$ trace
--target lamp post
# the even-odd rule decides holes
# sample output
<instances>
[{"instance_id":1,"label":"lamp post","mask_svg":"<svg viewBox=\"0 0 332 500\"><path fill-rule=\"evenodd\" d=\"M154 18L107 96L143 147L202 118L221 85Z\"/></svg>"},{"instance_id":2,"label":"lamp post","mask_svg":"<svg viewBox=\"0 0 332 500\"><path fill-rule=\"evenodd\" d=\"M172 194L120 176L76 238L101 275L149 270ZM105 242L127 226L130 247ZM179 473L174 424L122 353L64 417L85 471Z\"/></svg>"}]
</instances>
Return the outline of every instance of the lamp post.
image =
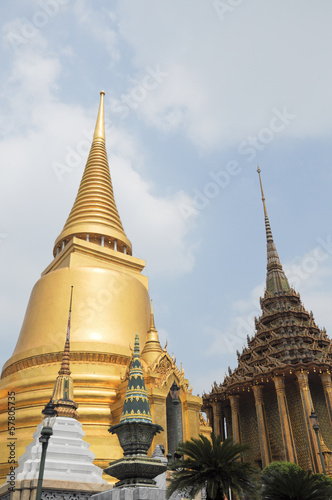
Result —
<instances>
[{"instance_id":1,"label":"lamp post","mask_svg":"<svg viewBox=\"0 0 332 500\"><path fill-rule=\"evenodd\" d=\"M39 472L37 488L36 496L36 500L40 500L41 498L43 478L45 465L46 455L49 440L53 433L52 429L57 415L54 405L51 399L46 405L42 413L45 417L39 440L42 445L42 452L41 456Z\"/></svg>"},{"instance_id":2,"label":"lamp post","mask_svg":"<svg viewBox=\"0 0 332 500\"><path fill-rule=\"evenodd\" d=\"M180 391L180 387L178 387L175 381L175 379L170 389L170 395L174 406L175 420L175 451L179 443L178 442L179 438L178 437L178 415L177 408L180 403L179 395Z\"/></svg>"},{"instance_id":3,"label":"lamp post","mask_svg":"<svg viewBox=\"0 0 332 500\"><path fill-rule=\"evenodd\" d=\"M318 417L312 409L310 416L309 417L311 421L312 426L316 434L317 441L318 445L321 462L324 475L325 474L326 476L326 471L324 458L322 452L321 445L318 433L319 429L319 424L318 426L319 421Z\"/></svg>"}]
</instances>

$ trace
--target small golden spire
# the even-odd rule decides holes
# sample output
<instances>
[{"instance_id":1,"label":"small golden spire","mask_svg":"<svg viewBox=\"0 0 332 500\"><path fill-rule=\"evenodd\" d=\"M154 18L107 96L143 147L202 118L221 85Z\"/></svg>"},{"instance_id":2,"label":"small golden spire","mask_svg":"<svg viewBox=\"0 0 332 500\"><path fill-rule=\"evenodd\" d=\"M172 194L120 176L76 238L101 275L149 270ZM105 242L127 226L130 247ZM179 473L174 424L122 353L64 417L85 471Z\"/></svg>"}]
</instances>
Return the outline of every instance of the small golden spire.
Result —
<instances>
[{"instance_id":1,"label":"small golden spire","mask_svg":"<svg viewBox=\"0 0 332 500\"><path fill-rule=\"evenodd\" d=\"M261 170L259 166L258 166L257 170L259 177L260 184L262 196L263 205L264 209L264 214L266 218L267 216L267 211L265 202L265 198L263 190L262 182L260 172L261 174Z\"/></svg>"},{"instance_id":2,"label":"small golden spire","mask_svg":"<svg viewBox=\"0 0 332 500\"><path fill-rule=\"evenodd\" d=\"M124 231L116 205L113 190L106 150L104 119L104 99L105 91L100 91L100 105L92 144L77 195L73 206L62 231L56 240L53 252L54 258L75 236L92 243L108 247L124 254L132 255L132 246Z\"/></svg>"},{"instance_id":3,"label":"small golden spire","mask_svg":"<svg viewBox=\"0 0 332 500\"><path fill-rule=\"evenodd\" d=\"M73 286L71 286L71 291L69 311L65 347L62 356L62 360L61 365L53 390L52 400L58 416L77 418L77 405L74 400L73 391L73 382L71 377L70 364L70 337L71 317Z\"/></svg>"},{"instance_id":4,"label":"small golden spire","mask_svg":"<svg viewBox=\"0 0 332 500\"><path fill-rule=\"evenodd\" d=\"M151 298L151 305L150 322L150 330L156 330L155 325L154 319L153 306L153 302Z\"/></svg>"},{"instance_id":5,"label":"small golden spire","mask_svg":"<svg viewBox=\"0 0 332 500\"><path fill-rule=\"evenodd\" d=\"M151 299L150 323L150 327L147 333L146 342L142 351L141 355L145 362L150 365L155 361L162 351L161 345L160 345L158 332L155 326L153 308L153 303Z\"/></svg>"},{"instance_id":6,"label":"small golden spire","mask_svg":"<svg viewBox=\"0 0 332 500\"><path fill-rule=\"evenodd\" d=\"M99 110L94 133L93 140L94 141L99 139L105 141L105 136L104 115L104 98L105 92L101 90L100 95L100 103Z\"/></svg>"}]
</instances>

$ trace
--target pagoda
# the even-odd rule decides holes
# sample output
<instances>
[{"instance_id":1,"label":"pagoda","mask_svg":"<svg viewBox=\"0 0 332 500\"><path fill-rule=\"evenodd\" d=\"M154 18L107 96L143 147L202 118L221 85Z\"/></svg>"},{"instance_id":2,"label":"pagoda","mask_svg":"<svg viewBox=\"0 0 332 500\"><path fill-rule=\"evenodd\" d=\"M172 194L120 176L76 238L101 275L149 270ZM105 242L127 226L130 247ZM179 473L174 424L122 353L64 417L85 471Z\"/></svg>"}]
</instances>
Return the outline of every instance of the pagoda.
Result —
<instances>
[{"instance_id":1,"label":"pagoda","mask_svg":"<svg viewBox=\"0 0 332 500\"><path fill-rule=\"evenodd\" d=\"M260 301L262 312L260 317L255 319L255 333L253 337L247 337L247 344L238 356L238 366L233 370L229 369L224 381L219 385L215 382L211 392L203 395L203 404L215 432L224 436L232 435L235 442L250 445L247 459L263 468L273 461L283 460L296 463L305 469L322 472L318 440L310 421L311 412L315 411L319 418L319 440L328 474L332 474L330 459L332 447L332 385L331 381L332 343L325 331L316 325L312 312L308 312L303 306L299 294L290 286L279 259L272 233L266 207L259 167L258 170L264 211L267 246L267 272L264 296Z\"/></svg>"},{"instance_id":2,"label":"pagoda","mask_svg":"<svg viewBox=\"0 0 332 500\"><path fill-rule=\"evenodd\" d=\"M17 343L13 354L3 367L0 384L0 480L5 478L9 470L7 442L8 436L8 393L15 393L15 442L15 463L32 439L34 430L40 421L41 411L52 390L63 355L63 327L67 319L68 290L74 285L75 293L75 306L72 312L71 349L70 364L75 393L75 401L79 407L79 417L86 439L95 455L95 464L103 469L113 460L121 457L122 451L116 436L109 436L108 429L119 422L125 394L132 354L130 346L134 333L138 332L142 353L141 359L152 416L164 429L159 441L168 452L172 444L175 423L171 416L172 403L168 394L174 379L180 388L181 410L178 423L181 429L181 437L185 440L202 432L208 433L209 428L203 425L200 413L202 402L201 398L193 395L183 370L177 367L175 360L160 344L148 293L148 279L142 272L146 263L133 255L132 244L124 230L115 201L105 143L104 108L104 93L102 90L96 125L90 151L75 201L67 220L54 245L53 259L33 288ZM68 400L58 396L68 383L67 367L65 361L53 395L62 414L77 412Z\"/></svg>"}]
</instances>

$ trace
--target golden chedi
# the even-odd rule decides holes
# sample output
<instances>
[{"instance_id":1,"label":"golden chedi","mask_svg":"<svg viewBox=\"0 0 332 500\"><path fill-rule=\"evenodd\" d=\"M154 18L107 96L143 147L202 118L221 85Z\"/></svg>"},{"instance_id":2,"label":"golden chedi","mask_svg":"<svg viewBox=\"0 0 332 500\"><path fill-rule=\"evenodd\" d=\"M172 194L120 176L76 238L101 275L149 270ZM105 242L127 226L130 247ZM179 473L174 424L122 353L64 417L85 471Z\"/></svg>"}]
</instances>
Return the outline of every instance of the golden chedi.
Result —
<instances>
[{"instance_id":1,"label":"golden chedi","mask_svg":"<svg viewBox=\"0 0 332 500\"><path fill-rule=\"evenodd\" d=\"M166 350L161 348L151 312L147 277L141 274L146 262L132 256L132 246L124 231L115 203L105 144L104 113L104 92L101 92L100 106L91 148L75 202L63 229L54 246L54 258L32 290L19 338L13 354L3 367L0 386L0 475L3 479L8 472L6 441L8 437L8 393L15 392L16 416L15 427L16 461L31 441L35 428L40 421L41 410L49 399L62 357L63 345L71 287L75 290L72 308L71 351L70 357L75 399L78 405L78 417L83 426L85 437L96 457L95 464L105 469L111 459L119 458L122 454L116 436L109 436L108 428L119 421L126 387L126 379L132 354L130 347L137 331L142 345L142 362L153 417L166 429L159 440L168 450L175 446L170 441L172 423L169 396L169 389L175 379L180 388L182 433L184 439L198 435L203 421L200 414L201 398L192 395L188 382ZM205 424L202 430L208 432Z\"/></svg>"}]
</instances>

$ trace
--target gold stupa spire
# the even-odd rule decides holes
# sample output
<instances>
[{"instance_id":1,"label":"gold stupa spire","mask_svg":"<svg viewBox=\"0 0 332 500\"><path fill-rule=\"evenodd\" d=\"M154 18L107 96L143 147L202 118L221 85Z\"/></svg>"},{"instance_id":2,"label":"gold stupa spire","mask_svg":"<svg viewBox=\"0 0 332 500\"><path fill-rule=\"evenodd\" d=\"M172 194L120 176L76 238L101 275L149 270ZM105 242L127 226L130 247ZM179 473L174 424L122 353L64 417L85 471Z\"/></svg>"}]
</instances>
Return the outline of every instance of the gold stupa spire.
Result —
<instances>
[{"instance_id":1,"label":"gold stupa spire","mask_svg":"<svg viewBox=\"0 0 332 500\"><path fill-rule=\"evenodd\" d=\"M58 254L74 236L130 255L132 251L132 246L124 231L116 205L114 197L105 144L104 109L104 99L105 91L100 91L100 105L92 144L76 199L65 225L54 246L54 257Z\"/></svg>"},{"instance_id":2,"label":"gold stupa spire","mask_svg":"<svg viewBox=\"0 0 332 500\"><path fill-rule=\"evenodd\" d=\"M155 326L154 316L153 309L153 302L151 299L150 325L149 329L147 333L146 342L143 350L141 354L143 360L149 365L150 365L155 361L162 351L163 351L159 341L159 337L158 332Z\"/></svg>"},{"instance_id":3,"label":"gold stupa spire","mask_svg":"<svg viewBox=\"0 0 332 500\"><path fill-rule=\"evenodd\" d=\"M71 289L70 305L69 310L67 330L65 345L62 355L62 360L61 365L53 390L52 400L58 416L77 418L77 405L74 400L73 391L73 382L71 377L70 364L70 336L71 314L72 305L73 285Z\"/></svg>"},{"instance_id":4,"label":"gold stupa spire","mask_svg":"<svg viewBox=\"0 0 332 500\"><path fill-rule=\"evenodd\" d=\"M290 290L289 284L282 267L276 248L273 238L269 220L267 212L264 193L262 184L261 175L261 170L258 165L257 170L259 177L265 220L265 224L267 243L267 267L266 288L269 293L274 294Z\"/></svg>"},{"instance_id":5,"label":"gold stupa spire","mask_svg":"<svg viewBox=\"0 0 332 500\"><path fill-rule=\"evenodd\" d=\"M95 129L94 134L93 141L98 140L98 139L104 141L105 141L105 137L104 116L104 98L105 92L101 90L100 95L100 103L98 115Z\"/></svg>"}]
</instances>

